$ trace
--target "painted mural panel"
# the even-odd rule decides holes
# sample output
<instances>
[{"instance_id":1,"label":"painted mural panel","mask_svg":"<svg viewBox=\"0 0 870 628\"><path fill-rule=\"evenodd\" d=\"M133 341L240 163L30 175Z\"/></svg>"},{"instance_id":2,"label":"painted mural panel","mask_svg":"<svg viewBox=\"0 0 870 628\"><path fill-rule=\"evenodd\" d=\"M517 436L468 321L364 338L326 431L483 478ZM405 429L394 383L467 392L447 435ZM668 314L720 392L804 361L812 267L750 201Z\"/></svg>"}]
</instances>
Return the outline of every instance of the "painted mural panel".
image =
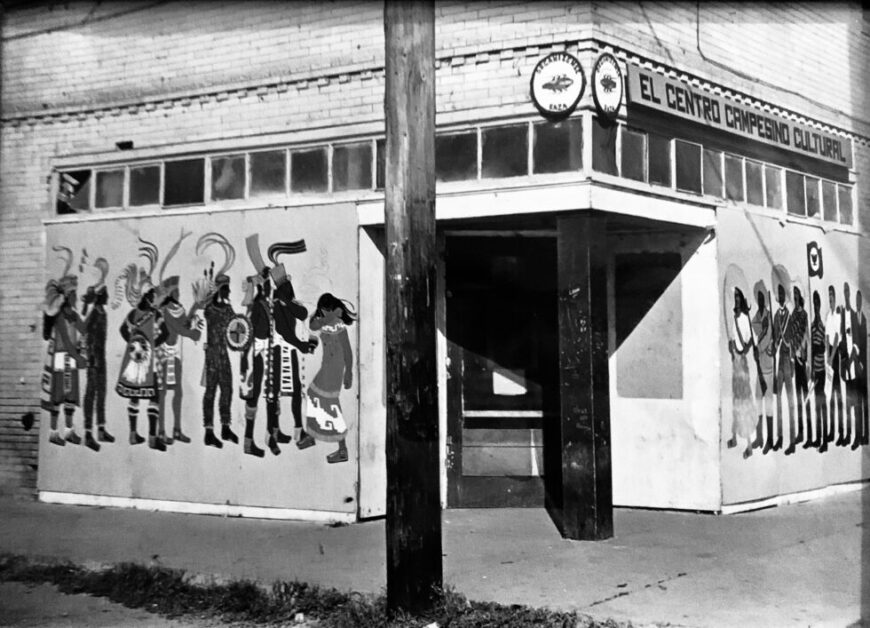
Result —
<instances>
[{"instance_id":1,"label":"painted mural panel","mask_svg":"<svg viewBox=\"0 0 870 628\"><path fill-rule=\"evenodd\" d=\"M357 216L352 205L121 219L47 225L47 293L43 307L43 335L47 343L41 403L45 413L39 469L39 490L193 502L349 512L356 511L358 412L356 380L358 277Z\"/></svg>"},{"instance_id":2,"label":"painted mural panel","mask_svg":"<svg viewBox=\"0 0 870 628\"><path fill-rule=\"evenodd\" d=\"M862 236L836 231L826 233L814 226L780 222L769 217L736 210L722 210L719 221L722 346L723 503L729 504L858 480L866 476L864 458L870 458L870 432L868 428L867 369L868 332L864 296L870 287L865 269L870 266Z\"/></svg>"}]
</instances>

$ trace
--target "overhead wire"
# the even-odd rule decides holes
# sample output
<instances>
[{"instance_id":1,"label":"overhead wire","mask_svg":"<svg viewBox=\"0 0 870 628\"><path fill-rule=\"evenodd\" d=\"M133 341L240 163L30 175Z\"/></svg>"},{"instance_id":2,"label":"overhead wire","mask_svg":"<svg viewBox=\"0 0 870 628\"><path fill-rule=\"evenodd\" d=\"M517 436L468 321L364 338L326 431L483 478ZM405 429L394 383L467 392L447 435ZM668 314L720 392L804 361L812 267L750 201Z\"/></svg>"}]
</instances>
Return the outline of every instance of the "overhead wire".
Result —
<instances>
[{"instance_id":1,"label":"overhead wire","mask_svg":"<svg viewBox=\"0 0 870 628\"><path fill-rule=\"evenodd\" d=\"M85 17L76 22L22 32L0 38L0 41L4 42L24 39L78 28L148 10L166 3L170 0L157 0L146 5L130 8L104 15L93 16L102 3L98 0ZM21 6L28 6L26 2L18 4L5 2L0 2L4 13L8 14L9 10Z\"/></svg>"}]
</instances>

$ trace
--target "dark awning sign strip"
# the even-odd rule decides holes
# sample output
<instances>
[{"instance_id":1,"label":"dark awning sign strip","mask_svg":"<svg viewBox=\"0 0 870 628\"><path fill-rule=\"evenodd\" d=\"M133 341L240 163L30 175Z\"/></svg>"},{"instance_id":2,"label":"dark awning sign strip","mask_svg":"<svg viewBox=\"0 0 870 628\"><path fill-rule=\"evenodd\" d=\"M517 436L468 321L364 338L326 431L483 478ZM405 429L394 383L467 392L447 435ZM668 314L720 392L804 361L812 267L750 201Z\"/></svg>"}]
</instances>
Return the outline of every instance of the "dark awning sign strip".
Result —
<instances>
[{"instance_id":1,"label":"dark awning sign strip","mask_svg":"<svg viewBox=\"0 0 870 628\"><path fill-rule=\"evenodd\" d=\"M630 105L647 107L770 145L848 168L852 168L852 148L850 139L829 133L789 119L783 116L745 105L702 89L692 87L683 82L628 63L628 93L627 100Z\"/></svg>"}]
</instances>

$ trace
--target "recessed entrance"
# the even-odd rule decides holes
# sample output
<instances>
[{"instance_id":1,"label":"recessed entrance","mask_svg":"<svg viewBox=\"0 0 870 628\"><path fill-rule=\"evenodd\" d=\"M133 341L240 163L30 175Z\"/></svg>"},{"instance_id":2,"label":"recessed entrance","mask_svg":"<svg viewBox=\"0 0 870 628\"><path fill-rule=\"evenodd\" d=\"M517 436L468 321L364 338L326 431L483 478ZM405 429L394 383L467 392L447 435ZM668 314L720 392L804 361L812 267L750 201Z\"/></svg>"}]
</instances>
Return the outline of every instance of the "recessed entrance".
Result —
<instances>
[{"instance_id":1,"label":"recessed entrance","mask_svg":"<svg viewBox=\"0 0 870 628\"><path fill-rule=\"evenodd\" d=\"M544 447L554 431L559 436L559 383L556 271L556 238L544 231L527 235L446 235L446 321L448 352L448 507L544 507L544 479L555 455L556 470L559 464L558 447Z\"/></svg>"}]
</instances>

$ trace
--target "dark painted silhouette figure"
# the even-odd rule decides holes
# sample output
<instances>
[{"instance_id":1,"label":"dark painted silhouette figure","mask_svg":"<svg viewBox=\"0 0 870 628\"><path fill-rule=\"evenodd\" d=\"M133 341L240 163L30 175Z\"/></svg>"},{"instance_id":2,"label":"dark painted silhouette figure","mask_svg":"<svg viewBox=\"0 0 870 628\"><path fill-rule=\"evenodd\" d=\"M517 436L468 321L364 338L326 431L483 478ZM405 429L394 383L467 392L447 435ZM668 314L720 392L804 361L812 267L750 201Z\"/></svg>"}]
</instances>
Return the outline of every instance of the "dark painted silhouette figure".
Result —
<instances>
[{"instance_id":1,"label":"dark painted silhouette figure","mask_svg":"<svg viewBox=\"0 0 870 628\"><path fill-rule=\"evenodd\" d=\"M107 288L103 285L96 289L89 287L83 299L85 305L83 311L85 318L85 355L87 363L87 381L84 402L85 428L85 445L95 451L101 450L97 441L112 443L115 439L106 429L105 403L107 388L106 357L107 315L105 307L108 300ZM93 435L93 421L96 410L97 439ZM92 306L88 313L88 305Z\"/></svg>"},{"instance_id":2,"label":"dark painted silhouette figure","mask_svg":"<svg viewBox=\"0 0 870 628\"><path fill-rule=\"evenodd\" d=\"M807 363L807 350L808 316L804 307L804 300L799 287L793 286L794 308L791 315L790 330L791 347L794 358L794 379L796 396L797 426L797 434L795 434L793 418L789 420L791 428L790 434L791 440L786 454L793 453L797 444L804 441L804 427L803 414L808 394ZM807 415L807 441L811 440L812 427L810 414L808 410Z\"/></svg>"},{"instance_id":3,"label":"dark painted silhouette figure","mask_svg":"<svg viewBox=\"0 0 870 628\"><path fill-rule=\"evenodd\" d=\"M828 433L827 406L825 395L825 330L821 315L821 300L818 291L814 291L812 297L814 315L811 330L812 370L813 391L816 419L815 439L812 438L808 427L807 438L804 448L815 447L821 452L827 451L827 443L826 434ZM808 421L810 416L808 411Z\"/></svg>"},{"instance_id":4,"label":"dark painted silhouette figure","mask_svg":"<svg viewBox=\"0 0 870 628\"><path fill-rule=\"evenodd\" d=\"M836 304L836 296L835 289L832 284L828 289L829 301L829 309L825 324L826 344L826 390L828 394L829 412L828 416L829 422L828 427L829 431L825 436L827 442L833 442L836 428L837 439L834 445L841 446L843 434L843 405L840 375L840 318L841 314L840 309Z\"/></svg>"},{"instance_id":5,"label":"dark painted silhouette figure","mask_svg":"<svg viewBox=\"0 0 870 628\"><path fill-rule=\"evenodd\" d=\"M858 354L858 360L857 375L858 383L856 392L858 397L859 411L857 420L859 421L861 429L861 445L870 445L870 424L868 424L868 390L867 356L868 336L867 319L862 309L863 305L862 293L859 289L856 293L856 301L854 330L854 341L857 346Z\"/></svg>"},{"instance_id":6,"label":"dark painted silhouette figure","mask_svg":"<svg viewBox=\"0 0 870 628\"><path fill-rule=\"evenodd\" d=\"M762 453L766 454L773 447L773 419L772 406L773 370L774 366L770 311L766 306L765 288L763 282L758 282L755 287L756 299L758 308L752 319L752 327L757 349L755 354L757 362L757 371L756 398L759 404L756 432L756 438L752 445L755 449L763 446ZM766 441L764 438L763 419L766 415Z\"/></svg>"},{"instance_id":7,"label":"dark painted silhouette figure","mask_svg":"<svg viewBox=\"0 0 870 628\"><path fill-rule=\"evenodd\" d=\"M840 443L843 447L851 445L852 437L853 415L856 408L857 385L858 381L856 372L857 350L854 340L854 313L851 307L850 288L847 282L843 284L844 305L841 311L840 322L840 374L845 387L844 414L845 430Z\"/></svg>"},{"instance_id":8,"label":"dark painted silhouette figure","mask_svg":"<svg viewBox=\"0 0 870 628\"><path fill-rule=\"evenodd\" d=\"M793 339L792 341L793 328L791 321L791 314L785 304L786 294L784 285L780 284L777 288L777 300L779 307L774 317L772 338L774 349L775 364L774 393L776 408L776 425L777 439L771 447L774 451L778 450L782 447L783 437L782 425L783 421L782 402L782 393L784 388L789 415L790 434L795 434L794 420L795 414L793 397L794 393L794 362L792 353ZM790 446L786 454L794 453L794 447Z\"/></svg>"}]
</instances>

